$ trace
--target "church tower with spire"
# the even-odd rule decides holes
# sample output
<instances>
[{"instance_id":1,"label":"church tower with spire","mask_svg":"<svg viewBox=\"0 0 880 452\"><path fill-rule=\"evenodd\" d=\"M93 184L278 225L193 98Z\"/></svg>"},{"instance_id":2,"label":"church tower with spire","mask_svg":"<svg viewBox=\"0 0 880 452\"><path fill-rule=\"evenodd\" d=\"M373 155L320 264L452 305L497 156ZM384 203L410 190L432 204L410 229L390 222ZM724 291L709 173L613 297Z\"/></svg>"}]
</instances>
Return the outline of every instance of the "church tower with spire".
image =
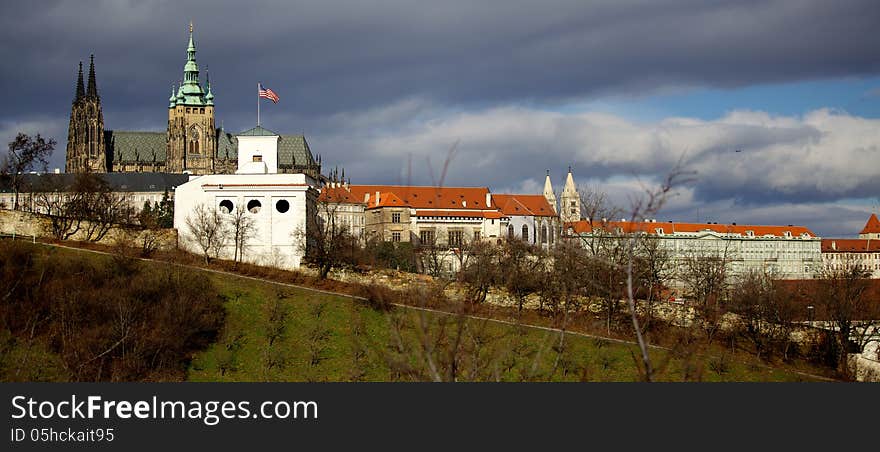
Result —
<instances>
[{"instance_id":1,"label":"church tower with spire","mask_svg":"<svg viewBox=\"0 0 880 452\"><path fill-rule=\"evenodd\" d=\"M209 80L203 90L199 80L199 71L195 56L196 52L193 37L193 26L191 21L189 28L189 40L187 50L187 60L184 67L184 77L177 89L172 88L168 111L166 171L174 173L190 172L194 174L211 174L215 172L214 164L217 150L213 95Z\"/></svg>"},{"instance_id":2,"label":"church tower with spire","mask_svg":"<svg viewBox=\"0 0 880 452\"><path fill-rule=\"evenodd\" d=\"M70 117L66 153L66 173L107 172L107 159L104 135L104 123L100 97L97 90L94 62L94 55L91 55L87 89L83 84L82 61L79 66L75 97L73 101Z\"/></svg>"},{"instance_id":3,"label":"church tower with spire","mask_svg":"<svg viewBox=\"0 0 880 452\"><path fill-rule=\"evenodd\" d=\"M546 174L543 195L552 208L554 213L554 214L558 215L559 213L557 206L557 201L555 193L554 193L550 177L550 172L548 169Z\"/></svg>"},{"instance_id":4,"label":"church tower with spire","mask_svg":"<svg viewBox=\"0 0 880 452\"><path fill-rule=\"evenodd\" d=\"M560 212L560 218L563 223L575 222L580 220L580 198L575 185L572 174L571 167L569 167L564 187L561 195Z\"/></svg>"}]
</instances>

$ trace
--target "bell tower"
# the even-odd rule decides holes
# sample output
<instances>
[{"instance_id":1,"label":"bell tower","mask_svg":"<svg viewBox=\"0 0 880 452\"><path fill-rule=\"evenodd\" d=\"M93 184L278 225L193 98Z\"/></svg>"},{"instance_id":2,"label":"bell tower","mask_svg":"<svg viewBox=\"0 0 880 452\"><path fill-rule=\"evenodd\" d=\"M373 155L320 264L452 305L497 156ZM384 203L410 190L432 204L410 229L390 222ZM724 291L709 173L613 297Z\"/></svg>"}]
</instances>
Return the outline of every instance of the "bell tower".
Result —
<instances>
[{"instance_id":1,"label":"bell tower","mask_svg":"<svg viewBox=\"0 0 880 452\"><path fill-rule=\"evenodd\" d=\"M216 134L214 114L214 104L209 79L204 90L201 86L199 79L199 69L195 58L196 50L193 38L193 26L192 21L189 26L189 40L187 50L187 60L184 67L184 77L175 92L173 87L169 100L168 113L166 171L173 173L188 171L194 174L211 174L215 172L214 166L216 155Z\"/></svg>"},{"instance_id":2,"label":"bell tower","mask_svg":"<svg viewBox=\"0 0 880 452\"><path fill-rule=\"evenodd\" d=\"M562 194L561 193L560 215L562 223L576 222L580 220L580 199L572 174L571 167L569 167L568 172Z\"/></svg>"},{"instance_id":3,"label":"bell tower","mask_svg":"<svg viewBox=\"0 0 880 452\"><path fill-rule=\"evenodd\" d=\"M80 61L76 88L76 92L71 111L69 124L65 171L71 173L98 172L108 172L104 133L104 124L100 97L97 90L94 62L94 55L91 55L87 89L84 87L83 78L82 62Z\"/></svg>"}]
</instances>

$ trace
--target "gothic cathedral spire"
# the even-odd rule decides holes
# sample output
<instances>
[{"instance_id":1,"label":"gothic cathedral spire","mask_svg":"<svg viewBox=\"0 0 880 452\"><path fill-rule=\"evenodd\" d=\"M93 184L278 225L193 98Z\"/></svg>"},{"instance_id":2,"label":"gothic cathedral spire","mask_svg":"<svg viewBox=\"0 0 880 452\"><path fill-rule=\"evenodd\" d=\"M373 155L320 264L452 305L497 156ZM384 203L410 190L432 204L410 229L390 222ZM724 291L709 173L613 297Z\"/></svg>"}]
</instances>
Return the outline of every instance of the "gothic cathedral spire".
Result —
<instances>
[{"instance_id":1,"label":"gothic cathedral spire","mask_svg":"<svg viewBox=\"0 0 880 452\"><path fill-rule=\"evenodd\" d=\"M76 92L71 111L68 132L68 139L66 151L66 172L73 173L96 172L108 172L104 133L104 128L102 108L96 85L94 61L94 54L90 58L90 66L88 80L88 89L84 88L83 79L82 62L79 63Z\"/></svg>"},{"instance_id":2,"label":"gothic cathedral spire","mask_svg":"<svg viewBox=\"0 0 880 452\"><path fill-rule=\"evenodd\" d=\"M82 63L80 60L79 65L78 78L77 82L76 93L74 101L75 102L82 98L85 94L85 91L83 77Z\"/></svg>"},{"instance_id":3,"label":"gothic cathedral spire","mask_svg":"<svg viewBox=\"0 0 880 452\"><path fill-rule=\"evenodd\" d=\"M97 98L99 97L97 92L95 71L94 60L94 56L93 53L90 57L90 66L88 80L88 86L86 94L88 97Z\"/></svg>"}]
</instances>

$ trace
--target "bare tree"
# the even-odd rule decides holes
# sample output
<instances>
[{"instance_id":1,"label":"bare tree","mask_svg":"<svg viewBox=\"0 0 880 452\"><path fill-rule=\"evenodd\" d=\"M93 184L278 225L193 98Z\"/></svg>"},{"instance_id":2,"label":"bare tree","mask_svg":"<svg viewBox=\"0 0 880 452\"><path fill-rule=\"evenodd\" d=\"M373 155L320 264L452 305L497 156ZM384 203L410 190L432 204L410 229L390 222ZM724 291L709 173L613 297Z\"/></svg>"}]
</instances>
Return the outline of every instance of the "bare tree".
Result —
<instances>
[{"instance_id":1,"label":"bare tree","mask_svg":"<svg viewBox=\"0 0 880 452\"><path fill-rule=\"evenodd\" d=\"M212 257L217 258L221 250L225 243L225 225L222 217L219 211L208 204L203 203L195 206L192 213L188 215L185 221L189 231L187 236L196 243L201 250L206 264Z\"/></svg>"},{"instance_id":2,"label":"bare tree","mask_svg":"<svg viewBox=\"0 0 880 452\"><path fill-rule=\"evenodd\" d=\"M98 174L87 173L78 174L71 189L76 200L75 213L83 223L84 240L99 242L114 226L128 224L134 220L134 212L126 194L117 192L102 178Z\"/></svg>"},{"instance_id":3,"label":"bare tree","mask_svg":"<svg viewBox=\"0 0 880 452\"><path fill-rule=\"evenodd\" d=\"M254 236L256 232L256 228L255 221L250 212L243 206L239 204L231 214L229 227L226 232L230 234L234 247L233 268L236 268L238 263L242 261L246 249L249 242Z\"/></svg>"},{"instance_id":4,"label":"bare tree","mask_svg":"<svg viewBox=\"0 0 880 452\"><path fill-rule=\"evenodd\" d=\"M471 257L459 273L459 279L466 287L466 301L474 303L480 303L484 302L491 287L498 284L501 278L502 266L500 259L500 249L488 243L480 242L470 248Z\"/></svg>"},{"instance_id":5,"label":"bare tree","mask_svg":"<svg viewBox=\"0 0 880 452\"><path fill-rule=\"evenodd\" d=\"M794 326L795 308L790 293L780 288L772 272L752 270L739 277L736 284L731 291L730 300L730 310L737 315L739 326L737 330L738 335L749 341L753 346L756 357L769 360L775 347L781 345L783 356L786 360L791 341L790 336Z\"/></svg>"},{"instance_id":6,"label":"bare tree","mask_svg":"<svg viewBox=\"0 0 880 452\"><path fill-rule=\"evenodd\" d=\"M15 139L8 143L8 152L0 162L0 173L3 177L8 179L14 193L13 210L19 210L19 194L22 187L24 174L35 169L39 169L45 172L48 165L48 159L51 155L56 142L53 138L45 139L39 134L33 137L23 133L18 133Z\"/></svg>"},{"instance_id":7,"label":"bare tree","mask_svg":"<svg viewBox=\"0 0 880 452\"><path fill-rule=\"evenodd\" d=\"M711 343L715 335L720 329L726 308L725 303L731 281L731 265L736 256L730 245L730 241L726 240L720 248L697 248L688 250L680 261L679 280L683 283L690 306L694 309L697 316L696 320L705 334L707 341Z\"/></svg>"},{"instance_id":8,"label":"bare tree","mask_svg":"<svg viewBox=\"0 0 880 452\"><path fill-rule=\"evenodd\" d=\"M638 235L635 251L635 272L634 276L637 280L644 298L647 323L643 328L648 328L649 324L654 318L654 306L660 295L675 275L675 264L670 251L663 243L661 238L654 234L647 233Z\"/></svg>"},{"instance_id":9,"label":"bare tree","mask_svg":"<svg viewBox=\"0 0 880 452\"><path fill-rule=\"evenodd\" d=\"M523 240L508 240L501 250L501 261L502 265L500 278L501 282L510 295L514 297L517 303L518 311L522 312L526 298L539 289L541 283L540 272L544 264L542 251L537 247L532 246Z\"/></svg>"},{"instance_id":10,"label":"bare tree","mask_svg":"<svg viewBox=\"0 0 880 452\"><path fill-rule=\"evenodd\" d=\"M66 240L74 235L81 229L81 219L78 213L78 208L81 203L79 197L82 194L70 192L60 179L54 178L41 180L39 185L33 188L35 192L34 201L37 212L46 216L48 220L48 233L57 240Z\"/></svg>"},{"instance_id":11,"label":"bare tree","mask_svg":"<svg viewBox=\"0 0 880 452\"><path fill-rule=\"evenodd\" d=\"M845 372L847 353L861 353L867 343L873 339L875 325L880 316L880 297L876 292L870 290L870 271L855 262L850 262L835 268L827 266L819 273L815 286L811 291L810 297L830 323L837 346L839 368Z\"/></svg>"},{"instance_id":12,"label":"bare tree","mask_svg":"<svg viewBox=\"0 0 880 452\"><path fill-rule=\"evenodd\" d=\"M347 225L337 215L340 203L332 201L318 201L317 206L317 212L307 216L307 225L305 231L295 231L300 246L308 260L318 267L320 277L324 280L333 268L349 265L354 265L360 250L360 246L358 238L352 235Z\"/></svg>"},{"instance_id":13,"label":"bare tree","mask_svg":"<svg viewBox=\"0 0 880 452\"><path fill-rule=\"evenodd\" d=\"M449 257L449 248L439 243L436 234L436 230L431 230L420 236L416 248L416 253L420 271L439 279L444 273L444 263Z\"/></svg>"}]
</instances>

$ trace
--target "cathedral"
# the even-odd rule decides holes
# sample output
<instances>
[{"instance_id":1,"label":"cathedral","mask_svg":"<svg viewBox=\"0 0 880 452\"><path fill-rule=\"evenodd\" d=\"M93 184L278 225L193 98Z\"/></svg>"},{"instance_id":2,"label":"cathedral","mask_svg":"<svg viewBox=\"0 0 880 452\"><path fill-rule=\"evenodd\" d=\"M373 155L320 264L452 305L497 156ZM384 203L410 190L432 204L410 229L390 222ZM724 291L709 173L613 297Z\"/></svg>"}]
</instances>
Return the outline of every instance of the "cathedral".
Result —
<instances>
[{"instance_id":1,"label":"cathedral","mask_svg":"<svg viewBox=\"0 0 880 452\"><path fill-rule=\"evenodd\" d=\"M105 130L100 97L97 88L94 55L90 59L87 87L84 83L82 64L80 62L75 96L71 110L66 151L66 173L98 172L150 172L202 174L227 174L236 172L238 161L238 141L235 135L215 126L214 96L208 77L203 87L200 81L192 24L190 24L183 80L177 88L172 90L168 103L168 119L166 132ZM303 173L322 180L320 159L315 160L304 135L278 135L278 173Z\"/></svg>"}]
</instances>

